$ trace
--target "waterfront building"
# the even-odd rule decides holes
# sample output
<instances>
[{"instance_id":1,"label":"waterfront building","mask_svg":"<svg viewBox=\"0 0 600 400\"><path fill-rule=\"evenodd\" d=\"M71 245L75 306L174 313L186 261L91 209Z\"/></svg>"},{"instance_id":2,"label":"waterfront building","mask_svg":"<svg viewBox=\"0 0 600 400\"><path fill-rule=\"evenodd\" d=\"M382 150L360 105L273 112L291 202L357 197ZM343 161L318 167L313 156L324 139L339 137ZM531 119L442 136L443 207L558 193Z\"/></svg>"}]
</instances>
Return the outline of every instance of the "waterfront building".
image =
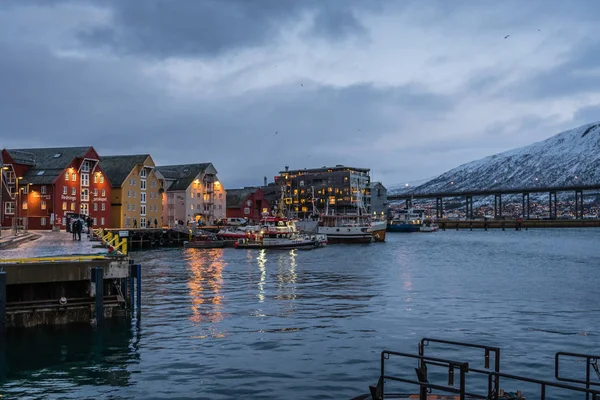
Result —
<instances>
[{"instance_id":1,"label":"waterfront building","mask_svg":"<svg viewBox=\"0 0 600 400\"><path fill-rule=\"evenodd\" d=\"M162 206L163 189L162 180L155 172L155 163L149 154L134 155L102 156L101 165L112 185L111 206L111 228L146 228L162 226L163 213Z\"/></svg>"},{"instance_id":2,"label":"waterfront building","mask_svg":"<svg viewBox=\"0 0 600 400\"><path fill-rule=\"evenodd\" d=\"M217 171L212 163L161 166L154 168L163 180L163 187L166 195L163 196L163 223L170 227L176 225L177 221L184 221L184 223L196 223L200 220L203 224L212 225L216 219L226 218L226 190L217 178Z\"/></svg>"},{"instance_id":3,"label":"waterfront building","mask_svg":"<svg viewBox=\"0 0 600 400\"><path fill-rule=\"evenodd\" d=\"M371 207L371 211L375 216L386 218L388 213L389 205L387 198L387 190L385 186L380 182L372 182L370 191L371 195L370 203Z\"/></svg>"},{"instance_id":4,"label":"waterfront building","mask_svg":"<svg viewBox=\"0 0 600 400\"><path fill-rule=\"evenodd\" d=\"M109 227L111 222L111 211L110 207L111 185L100 164L100 157L92 146L82 147L16 149L4 149L1 154L2 164L2 186L6 197L2 195L2 226L20 225L33 229L55 229L66 228L67 217L83 215L92 217L95 227Z\"/></svg>"},{"instance_id":5,"label":"waterfront building","mask_svg":"<svg viewBox=\"0 0 600 400\"><path fill-rule=\"evenodd\" d=\"M329 211L341 214L350 213L356 213L356 205L362 203L368 213L370 210L370 170L365 168L357 168L340 165L333 167L327 167L308 169L290 170L287 166L275 179L279 185L283 185L285 192L285 205L300 218L308 217L312 213L313 197L313 187L316 208L321 214L328 205Z\"/></svg>"},{"instance_id":6,"label":"waterfront building","mask_svg":"<svg viewBox=\"0 0 600 400\"><path fill-rule=\"evenodd\" d=\"M258 187L247 187L240 189L228 189L226 197L226 218L248 218L249 221L258 222L261 218L261 214L265 212L271 213L271 205L265 198L263 190Z\"/></svg>"}]
</instances>

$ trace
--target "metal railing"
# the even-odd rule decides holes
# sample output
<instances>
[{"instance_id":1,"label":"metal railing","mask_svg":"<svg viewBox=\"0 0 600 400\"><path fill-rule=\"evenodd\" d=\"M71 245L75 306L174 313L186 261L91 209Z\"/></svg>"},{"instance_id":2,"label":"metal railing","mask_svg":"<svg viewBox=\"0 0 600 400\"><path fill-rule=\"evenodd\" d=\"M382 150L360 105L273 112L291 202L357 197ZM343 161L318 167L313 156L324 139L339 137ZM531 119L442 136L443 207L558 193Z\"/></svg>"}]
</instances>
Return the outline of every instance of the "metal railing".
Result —
<instances>
[{"instance_id":1,"label":"metal railing","mask_svg":"<svg viewBox=\"0 0 600 400\"><path fill-rule=\"evenodd\" d=\"M386 397L385 388L385 381L395 381L419 386L419 400L426 400L433 389L457 395L460 400L468 398L475 399L497 400L507 398L500 388L500 378L533 384L539 386L540 400L546 400L548 388L552 388L585 394L587 400L600 400L600 389L594 389L590 386L600 386L600 369L598 365L599 356L575 353L559 352L555 354L555 377L557 382L533 378L500 372L500 348L492 346L428 338L423 338L418 345L419 355L385 350L381 352L381 373L377 386L370 386L372 400L382 400ZM474 368L466 361L457 361L444 358L425 356L425 348L433 343L444 345L482 349L484 353L484 369ZM418 366L416 370L417 380L386 374L386 362L391 356L395 356L418 360ZM560 359L565 357L573 357L586 362L586 376L584 380L560 376ZM487 380L487 393L474 393L467 391L466 374L484 376ZM429 382L427 370L427 365L447 368L447 386ZM459 374L459 388L454 387L455 372L458 368ZM592 369L597 373L599 382L591 381ZM585 386L576 386L560 382L560 381L580 384ZM518 390L516 396L511 398L524 398ZM398 396L398 393L388 393L387 396ZM493 370L489 368L493 362Z\"/></svg>"},{"instance_id":2,"label":"metal railing","mask_svg":"<svg viewBox=\"0 0 600 400\"><path fill-rule=\"evenodd\" d=\"M600 380L600 369L598 366L598 361L600 356L587 354L564 352L557 352L555 355L555 380L581 384L583 384L588 390L593 386L600 386L600 381L596 382L592 382L591 377L591 369L593 368L599 380ZM585 380L562 377L560 374L560 357L569 357L577 359L584 359L586 363L586 376ZM586 393L586 400L589 400L590 394Z\"/></svg>"}]
</instances>

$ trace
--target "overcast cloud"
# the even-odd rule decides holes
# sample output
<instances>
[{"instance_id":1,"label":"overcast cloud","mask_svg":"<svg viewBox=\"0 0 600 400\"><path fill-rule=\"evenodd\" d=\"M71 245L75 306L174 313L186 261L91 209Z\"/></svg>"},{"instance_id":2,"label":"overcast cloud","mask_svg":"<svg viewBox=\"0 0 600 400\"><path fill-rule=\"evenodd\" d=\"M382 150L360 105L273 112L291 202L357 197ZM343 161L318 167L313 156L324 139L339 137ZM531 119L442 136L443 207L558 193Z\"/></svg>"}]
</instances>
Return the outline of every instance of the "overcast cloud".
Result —
<instances>
[{"instance_id":1,"label":"overcast cloud","mask_svg":"<svg viewBox=\"0 0 600 400\"><path fill-rule=\"evenodd\" d=\"M286 165L295 168L342 164L371 167L374 178L389 186L436 175L465 162L543 139L565 129L600 119L600 6L591 0L489 1L235 0L5 1L0 1L0 148L92 145L103 155L150 152L158 165L213 161L226 188L261 184L263 175L271 178Z\"/></svg>"}]
</instances>

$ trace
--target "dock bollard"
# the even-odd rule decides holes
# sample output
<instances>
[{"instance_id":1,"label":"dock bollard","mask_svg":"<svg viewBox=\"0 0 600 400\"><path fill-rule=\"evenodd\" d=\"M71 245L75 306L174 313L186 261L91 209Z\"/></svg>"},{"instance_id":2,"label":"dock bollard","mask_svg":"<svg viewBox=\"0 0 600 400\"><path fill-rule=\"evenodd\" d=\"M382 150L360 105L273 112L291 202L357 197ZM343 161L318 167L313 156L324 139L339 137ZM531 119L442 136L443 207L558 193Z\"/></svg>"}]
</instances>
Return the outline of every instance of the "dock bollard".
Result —
<instances>
[{"instance_id":1,"label":"dock bollard","mask_svg":"<svg viewBox=\"0 0 600 400\"><path fill-rule=\"evenodd\" d=\"M6 272L2 271L0 274L0 333L3 333L5 329L6 319L6 309L7 295L6 290L7 284L7 277Z\"/></svg>"},{"instance_id":2,"label":"dock bollard","mask_svg":"<svg viewBox=\"0 0 600 400\"><path fill-rule=\"evenodd\" d=\"M97 326L102 326L104 321L104 306L103 302L104 298L104 284L103 273L104 271L102 267L96 267L92 269L92 280L95 284L95 310L94 312Z\"/></svg>"},{"instance_id":3,"label":"dock bollard","mask_svg":"<svg viewBox=\"0 0 600 400\"><path fill-rule=\"evenodd\" d=\"M134 285L135 265L133 264L133 260L130 260L129 274L129 278L127 278L129 281L129 303L132 314L135 309L135 296Z\"/></svg>"}]
</instances>

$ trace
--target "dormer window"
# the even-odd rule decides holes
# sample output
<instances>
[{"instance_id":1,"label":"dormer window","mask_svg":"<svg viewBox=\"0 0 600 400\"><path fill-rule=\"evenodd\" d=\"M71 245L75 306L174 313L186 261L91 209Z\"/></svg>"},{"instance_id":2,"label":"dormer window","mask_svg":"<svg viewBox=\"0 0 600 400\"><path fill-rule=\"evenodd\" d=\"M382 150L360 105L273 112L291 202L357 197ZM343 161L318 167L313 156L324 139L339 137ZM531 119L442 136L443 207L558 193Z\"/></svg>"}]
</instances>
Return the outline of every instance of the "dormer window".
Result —
<instances>
[{"instance_id":1,"label":"dormer window","mask_svg":"<svg viewBox=\"0 0 600 400\"><path fill-rule=\"evenodd\" d=\"M84 161L82 165L81 171L84 172L90 172L91 168L91 165L89 161Z\"/></svg>"},{"instance_id":2,"label":"dormer window","mask_svg":"<svg viewBox=\"0 0 600 400\"><path fill-rule=\"evenodd\" d=\"M56 153L53 157L53 158L57 158L61 157L62 153Z\"/></svg>"},{"instance_id":3,"label":"dormer window","mask_svg":"<svg viewBox=\"0 0 600 400\"><path fill-rule=\"evenodd\" d=\"M143 167L140 173L141 178L142 177L146 177L147 175L146 169L144 168Z\"/></svg>"}]
</instances>

